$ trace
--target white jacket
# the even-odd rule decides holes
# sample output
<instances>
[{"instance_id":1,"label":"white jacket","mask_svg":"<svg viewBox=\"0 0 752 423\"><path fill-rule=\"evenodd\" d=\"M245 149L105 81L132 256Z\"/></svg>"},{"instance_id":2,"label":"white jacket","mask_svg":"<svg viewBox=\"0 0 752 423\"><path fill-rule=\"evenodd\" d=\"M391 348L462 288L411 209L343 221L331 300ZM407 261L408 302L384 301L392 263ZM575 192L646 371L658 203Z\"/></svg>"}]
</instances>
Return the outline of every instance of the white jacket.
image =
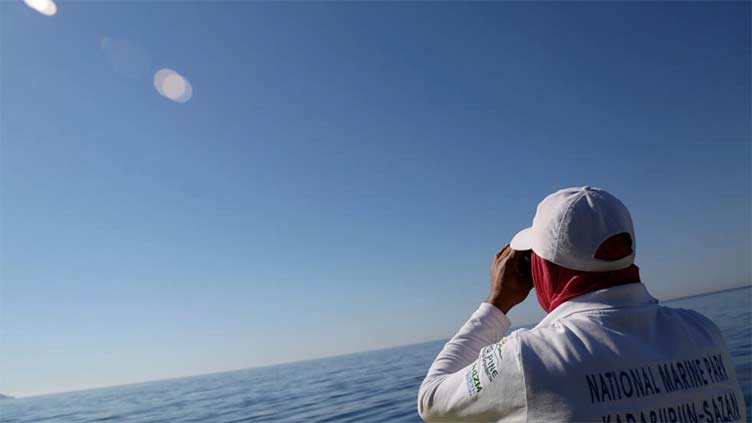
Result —
<instances>
[{"instance_id":1,"label":"white jacket","mask_svg":"<svg viewBox=\"0 0 752 423\"><path fill-rule=\"evenodd\" d=\"M640 282L596 291L567 301L550 313L533 330L520 329L501 339L511 325L506 316L492 305L483 303L470 319L439 353L420 388L417 409L425 421L521 422L525 421L544 422L716 422L747 421L744 398L737 382L733 363L718 327L705 317L694 311L660 306Z\"/></svg>"}]
</instances>

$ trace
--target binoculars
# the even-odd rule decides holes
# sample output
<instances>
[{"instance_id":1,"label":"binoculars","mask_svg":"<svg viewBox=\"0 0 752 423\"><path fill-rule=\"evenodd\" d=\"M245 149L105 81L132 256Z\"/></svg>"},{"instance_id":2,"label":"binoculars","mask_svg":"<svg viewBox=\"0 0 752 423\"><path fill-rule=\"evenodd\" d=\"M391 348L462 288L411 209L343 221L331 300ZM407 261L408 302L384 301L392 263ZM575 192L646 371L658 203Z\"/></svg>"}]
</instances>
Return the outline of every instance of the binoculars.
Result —
<instances>
[{"instance_id":1,"label":"binoculars","mask_svg":"<svg viewBox=\"0 0 752 423\"><path fill-rule=\"evenodd\" d=\"M531 260L531 256L532 250L527 250L525 251L520 251L523 255L521 259L519 260L518 265L518 269L521 274L526 278L532 281Z\"/></svg>"}]
</instances>

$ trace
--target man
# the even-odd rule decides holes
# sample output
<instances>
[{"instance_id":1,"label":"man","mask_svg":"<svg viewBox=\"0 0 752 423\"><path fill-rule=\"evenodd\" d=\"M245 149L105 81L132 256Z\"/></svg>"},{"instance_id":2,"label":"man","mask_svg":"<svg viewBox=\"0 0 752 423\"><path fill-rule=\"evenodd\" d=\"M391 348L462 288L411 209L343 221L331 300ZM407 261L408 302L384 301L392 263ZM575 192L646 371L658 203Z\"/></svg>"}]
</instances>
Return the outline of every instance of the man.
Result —
<instances>
[{"instance_id":1,"label":"man","mask_svg":"<svg viewBox=\"0 0 752 423\"><path fill-rule=\"evenodd\" d=\"M632 220L624 204L603 189L587 187L563 189L545 198L538 206L532 227L521 231L497 254L491 267L492 289L488 298L438 355L421 386L417 403L421 417L427 421L505 422L510 421L556 422L569 421L626 422L723 422L746 421L745 403L735 376L734 366L720 331L710 320L693 311L661 306L647 291L634 264L635 242ZM510 309L524 300L533 286L541 306L549 313L534 329L518 329L502 339L511 324L506 316Z\"/></svg>"}]
</instances>

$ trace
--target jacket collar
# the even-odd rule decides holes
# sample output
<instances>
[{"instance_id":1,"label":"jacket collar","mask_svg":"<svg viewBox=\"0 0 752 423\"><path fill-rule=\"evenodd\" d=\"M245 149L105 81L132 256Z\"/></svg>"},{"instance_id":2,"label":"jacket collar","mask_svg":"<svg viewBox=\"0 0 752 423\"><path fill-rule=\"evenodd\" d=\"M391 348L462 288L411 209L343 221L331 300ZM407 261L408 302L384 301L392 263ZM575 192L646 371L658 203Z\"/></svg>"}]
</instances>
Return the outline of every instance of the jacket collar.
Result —
<instances>
[{"instance_id":1,"label":"jacket collar","mask_svg":"<svg viewBox=\"0 0 752 423\"><path fill-rule=\"evenodd\" d=\"M563 303L547 315L535 328L551 325L556 321L578 312L605 309L612 309L658 303L658 300L651 296L643 283L632 283L624 285L616 286L591 292L571 299Z\"/></svg>"}]
</instances>

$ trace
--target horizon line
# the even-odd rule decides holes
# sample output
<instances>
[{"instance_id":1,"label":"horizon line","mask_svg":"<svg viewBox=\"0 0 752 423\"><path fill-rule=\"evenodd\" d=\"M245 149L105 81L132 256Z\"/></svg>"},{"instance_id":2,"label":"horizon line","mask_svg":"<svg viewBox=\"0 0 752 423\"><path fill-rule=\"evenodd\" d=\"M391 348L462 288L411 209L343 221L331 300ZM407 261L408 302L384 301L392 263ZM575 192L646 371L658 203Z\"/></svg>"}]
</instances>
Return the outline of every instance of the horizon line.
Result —
<instances>
[{"instance_id":1,"label":"horizon line","mask_svg":"<svg viewBox=\"0 0 752 423\"><path fill-rule=\"evenodd\" d=\"M277 366L314 361L366 353L383 351L417 345L448 340L448 338L440 338L382 347L373 349L327 355L299 360L292 360L246 367L223 370L157 379L152 379L141 381L118 384L97 386L85 388L21 396L14 396L1 392L6 398L0 399L0 401L4 401L18 399L25 399L87 391L161 382L227 373L247 370L268 368ZM660 303L671 302L706 295L748 288L752 288L752 280L741 285L733 287L665 299L659 299ZM534 325L537 323L529 323L510 327L510 330Z\"/></svg>"}]
</instances>

